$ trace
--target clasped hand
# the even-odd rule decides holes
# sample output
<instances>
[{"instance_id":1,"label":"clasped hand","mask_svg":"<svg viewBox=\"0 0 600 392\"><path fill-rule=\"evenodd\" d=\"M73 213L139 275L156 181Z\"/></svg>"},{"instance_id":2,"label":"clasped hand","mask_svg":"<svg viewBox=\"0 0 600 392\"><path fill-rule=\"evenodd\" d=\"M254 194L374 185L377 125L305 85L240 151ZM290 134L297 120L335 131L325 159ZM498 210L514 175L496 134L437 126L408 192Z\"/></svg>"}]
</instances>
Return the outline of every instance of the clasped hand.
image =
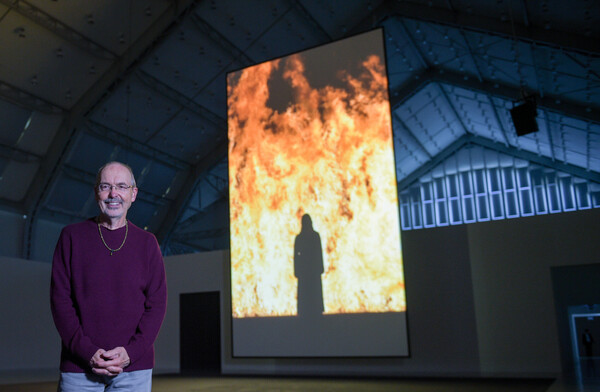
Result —
<instances>
[{"instance_id":1,"label":"clasped hand","mask_svg":"<svg viewBox=\"0 0 600 392\"><path fill-rule=\"evenodd\" d=\"M130 364L130 359L126 350L122 347L118 347L107 351L100 348L93 356L90 361L90 365L93 373L100 375L115 376L123 372L124 368Z\"/></svg>"}]
</instances>

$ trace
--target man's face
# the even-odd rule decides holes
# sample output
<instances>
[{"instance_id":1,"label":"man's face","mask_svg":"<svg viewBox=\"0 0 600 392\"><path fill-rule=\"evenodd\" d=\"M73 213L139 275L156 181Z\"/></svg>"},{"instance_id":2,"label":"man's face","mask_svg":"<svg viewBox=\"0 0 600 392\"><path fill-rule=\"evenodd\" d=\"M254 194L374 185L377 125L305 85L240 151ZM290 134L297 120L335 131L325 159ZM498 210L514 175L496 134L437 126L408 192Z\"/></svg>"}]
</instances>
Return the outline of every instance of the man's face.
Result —
<instances>
[{"instance_id":1,"label":"man's face","mask_svg":"<svg viewBox=\"0 0 600 392\"><path fill-rule=\"evenodd\" d=\"M100 177L100 184L104 184L113 185L107 191L101 191L96 187L96 197L101 213L111 219L118 219L122 217L126 217L127 212L133 202L135 201L138 189L134 187L128 187L132 185L132 178L128 169L122 165L116 164L111 164L104 168ZM119 186L128 188L121 190Z\"/></svg>"}]
</instances>

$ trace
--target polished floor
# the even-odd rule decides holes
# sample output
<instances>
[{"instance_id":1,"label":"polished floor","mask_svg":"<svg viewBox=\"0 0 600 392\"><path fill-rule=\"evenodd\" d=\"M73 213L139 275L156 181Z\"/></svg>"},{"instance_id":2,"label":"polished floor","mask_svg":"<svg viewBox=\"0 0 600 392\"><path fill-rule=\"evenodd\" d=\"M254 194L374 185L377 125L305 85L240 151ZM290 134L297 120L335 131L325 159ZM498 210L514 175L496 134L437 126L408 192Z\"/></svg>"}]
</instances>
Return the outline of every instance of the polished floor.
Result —
<instances>
[{"instance_id":1,"label":"polished floor","mask_svg":"<svg viewBox=\"0 0 600 392\"><path fill-rule=\"evenodd\" d=\"M164 375L156 375L153 380L153 392L289 392L336 392L340 391L357 392L390 392L394 391L427 392L499 392L503 391L520 392L534 392L538 391L561 392L600 392L600 380L581 380L582 382L548 379L390 379L316 378L258 377L198 376ZM38 382L24 382L0 384L0 392L56 392L56 381L40 381Z\"/></svg>"}]
</instances>

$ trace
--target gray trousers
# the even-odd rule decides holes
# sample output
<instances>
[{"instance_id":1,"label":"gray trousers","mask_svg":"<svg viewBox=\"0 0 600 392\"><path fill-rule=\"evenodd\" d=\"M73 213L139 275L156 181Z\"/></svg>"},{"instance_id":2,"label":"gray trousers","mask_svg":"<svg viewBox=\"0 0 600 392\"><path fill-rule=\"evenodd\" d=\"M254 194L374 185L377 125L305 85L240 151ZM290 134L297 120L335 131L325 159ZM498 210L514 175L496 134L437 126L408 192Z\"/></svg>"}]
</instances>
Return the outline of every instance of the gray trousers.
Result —
<instances>
[{"instance_id":1,"label":"gray trousers","mask_svg":"<svg viewBox=\"0 0 600 392\"><path fill-rule=\"evenodd\" d=\"M58 392L99 392L112 391L135 392L151 392L152 380L152 369L138 371L124 372L116 376L105 376L88 373L61 373L58 388Z\"/></svg>"}]
</instances>

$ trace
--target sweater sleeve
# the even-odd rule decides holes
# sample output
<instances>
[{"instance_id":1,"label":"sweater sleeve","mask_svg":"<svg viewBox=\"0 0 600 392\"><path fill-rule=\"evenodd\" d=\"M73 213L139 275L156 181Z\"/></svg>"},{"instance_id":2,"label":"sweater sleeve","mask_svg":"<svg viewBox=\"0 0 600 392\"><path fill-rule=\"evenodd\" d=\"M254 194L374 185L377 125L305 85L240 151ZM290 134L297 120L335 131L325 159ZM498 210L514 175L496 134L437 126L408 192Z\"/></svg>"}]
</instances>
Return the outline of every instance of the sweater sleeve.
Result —
<instances>
[{"instance_id":1,"label":"sweater sleeve","mask_svg":"<svg viewBox=\"0 0 600 392\"><path fill-rule=\"evenodd\" d=\"M51 302L51 309L55 325L60 336L63 344L68 350L79 358L86 365L99 348L93 343L89 337L85 335L79 319L77 306L73 300L71 284L71 239L69 234L64 229L60 235L54 254L52 264L50 296Z\"/></svg>"},{"instance_id":2,"label":"sweater sleeve","mask_svg":"<svg viewBox=\"0 0 600 392\"><path fill-rule=\"evenodd\" d=\"M156 238L152 235L147 244L148 270L148 279L146 287L144 291L145 297L144 310L137 327L136 332L131 338L125 348L130 358L132 364L137 360L142 357L147 350L151 348L158 334L166 312L167 294L166 278L163 258Z\"/></svg>"}]
</instances>

